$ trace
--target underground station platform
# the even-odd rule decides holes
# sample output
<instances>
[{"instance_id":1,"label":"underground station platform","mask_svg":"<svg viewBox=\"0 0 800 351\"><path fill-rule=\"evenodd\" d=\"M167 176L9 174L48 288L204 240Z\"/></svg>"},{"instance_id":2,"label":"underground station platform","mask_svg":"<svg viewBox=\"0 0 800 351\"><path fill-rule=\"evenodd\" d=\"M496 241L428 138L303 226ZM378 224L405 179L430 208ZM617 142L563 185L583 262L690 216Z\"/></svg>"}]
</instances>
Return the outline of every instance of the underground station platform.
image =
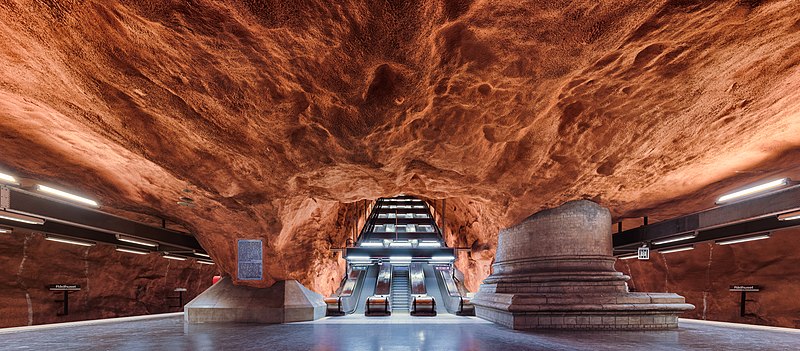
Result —
<instances>
[{"instance_id":1,"label":"underground station platform","mask_svg":"<svg viewBox=\"0 0 800 351\"><path fill-rule=\"evenodd\" d=\"M0 350L800 350L800 12L800 0L487 0L276 1L272 0L1 0L0 15Z\"/></svg>"}]
</instances>

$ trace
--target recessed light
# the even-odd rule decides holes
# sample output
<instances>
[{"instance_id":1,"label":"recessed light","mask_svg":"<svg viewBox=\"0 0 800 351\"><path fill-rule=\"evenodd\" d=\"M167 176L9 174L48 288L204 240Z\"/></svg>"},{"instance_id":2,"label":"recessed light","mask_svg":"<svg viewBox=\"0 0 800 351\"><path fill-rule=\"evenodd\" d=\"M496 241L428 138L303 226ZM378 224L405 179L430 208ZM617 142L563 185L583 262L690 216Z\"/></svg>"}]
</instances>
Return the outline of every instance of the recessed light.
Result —
<instances>
[{"instance_id":1,"label":"recessed light","mask_svg":"<svg viewBox=\"0 0 800 351\"><path fill-rule=\"evenodd\" d=\"M778 216L779 221L787 221L800 219L800 211L795 211L793 212L785 213Z\"/></svg>"},{"instance_id":2,"label":"recessed light","mask_svg":"<svg viewBox=\"0 0 800 351\"><path fill-rule=\"evenodd\" d=\"M127 242L145 246L156 247L158 246L158 243L146 240L128 236L118 234L116 236L119 241Z\"/></svg>"},{"instance_id":3,"label":"recessed light","mask_svg":"<svg viewBox=\"0 0 800 351\"><path fill-rule=\"evenodd\" d=\"M763 233L761 234L753 235L749 236L730 239L716 241L716 244L723 245L727 245L740 243L759 240L768 239L771 235L768 233Z\"/></svg>"},{"instance_id":4,"label":"recessed light","mask_svg":"<svg viewBox=\"0 0 800 351\"><path fill-rule=\"evenodd\" d=\"M136 254L140 255L144 255L149 254L149 251L134 249L119 247L118 248L117 246L116 251L121 252Z\"/></svg>"},{"instance_id":5,"label":"recessed light","mask_svg":"<svg viewBox=\"0 0 800 351\"><path fill-rule=\"evenodd\" d=\"M18 184L18 183L17 179L13 176L4 173L0 173L0 182L2 182L12 184Z\"/></svg>"},{"instance_id":6,"label":"recessed light","mask_svg":"<svg viewBox=\"0 0 800 351\"><path fill-rule=\"evenodd\" d=\"M46 240L51 241L70 244L75 245L90 247L96 245L96 243L90 241L86 241L77 239L68 238L57 236L51 236L49 235L45 237Z\"/></svg>"},{"instance_id":7,"label":"recessed light","mask_svg":"<svg viewBox=\"0 0 800 351\"><path fill-rule=\"evenodd\" d=\"M653 241L653 244L658 245L674 242L687 240L692 239L693 239L698 235L696 234L690 234L686 235L683 235L664 239Z\"/></svg>"},{"instance_id":8,"label":"recessed light","mask_svg":"<svg viewBox=\"0 0 800 351\"><path fill-rule=\"evenodd\" d=\"M724 195L718 198L716 202L717 204L721 204L735 200L747 197L785 186L789 184L791 180L788 178L781 178L764 183L756 185L737 191Z\"/></svg>"},{"instance_id":9,"label":"recessed light","mask_svg":"<svg viewBox=\"0 0 800 351\"><path fill-rule=\"evenodd\" d=\"M0 219L4 219L28 224L43 225L45 220L40 218L23 215L15 213L3 211L0 211Z\"/></svg>"},{"instance_id":10,"label":"recessed light","mask_svg":"<svg viewBox=\"0 0 800 351\"><path fill-rule=\"evenodd\" d=\"M44 193L55 196L75 202L80 203L94 207L98 207L99 205L96 201L83 197L50 187L43 185L38 185L37 190Z\"/></svg>"},{"instance_id":11,"label":"recessed light","mask_svg":"<svg viewBox=\"0 0 800 351\"><path fill-rule=\"evenodd\" d=\"M161 256L166 259L177 260L181 261L185 261L186 259L187 258L177 256L167 255L166 255Z\"/></svg>"},{"instance_id":12,"label":"recessed light","mask_svg":"<svg viewBox=\"0 0 800 351\"><path fill-rule=\"evenodd\" d=\"M694 249L694 247L690 245L691 246L685 246L668 249L658 250L658 252L664 254L678 252L692 250Z\"/></svg>"}]
</instances>

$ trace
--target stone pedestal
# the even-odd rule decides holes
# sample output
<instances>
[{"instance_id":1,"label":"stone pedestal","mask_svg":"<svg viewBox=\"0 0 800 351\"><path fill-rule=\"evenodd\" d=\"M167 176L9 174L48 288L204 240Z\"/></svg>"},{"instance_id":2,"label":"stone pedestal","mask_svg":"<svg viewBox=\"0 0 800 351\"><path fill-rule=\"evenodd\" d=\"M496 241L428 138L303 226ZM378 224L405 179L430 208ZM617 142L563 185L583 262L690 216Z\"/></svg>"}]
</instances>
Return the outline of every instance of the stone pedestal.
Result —
<instances>
[{"instance_id":1,"label":"stone pedestal","mask_svg":"<svg viewBox=\"0 0 800 351\"><path fill-rule=\"evenodd\" d=\"M246 323L261 323L272 324L314 320L325 316L325 304L321 295L309 290L295 280L280 281L268 288L258 288L233 285L229 277L225 277L188 303L184 308L184 319L189 323L231 322Z\"/></svg>"},{"instance_id":2,"label":"stone pedestal","mask_svg":"<svg viewBox=\"0 0 800 351\"><path fill-rule=\"evenodd\" d=\"M569 202L557 208L536 213L517 225L500 232L493 273L484 282L472 302L476 307L477 316L514 329L626 329L631 330L676 328L679 313L695 308L678 295L670 293L629 293L625 282L630 278L614 270L615 259L612 254L611 217L608 210L591 201L581 200Z\"/></svg>"}]
</instances>

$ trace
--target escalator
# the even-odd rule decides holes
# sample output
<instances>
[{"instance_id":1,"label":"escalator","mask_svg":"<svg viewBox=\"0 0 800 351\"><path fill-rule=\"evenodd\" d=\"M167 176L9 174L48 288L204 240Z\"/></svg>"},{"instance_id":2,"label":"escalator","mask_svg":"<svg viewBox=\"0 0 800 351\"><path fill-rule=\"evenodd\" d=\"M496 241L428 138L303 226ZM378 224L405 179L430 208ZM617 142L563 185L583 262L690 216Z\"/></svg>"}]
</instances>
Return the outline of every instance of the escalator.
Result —
<instances>
[{"instance_id":1,"label":"escalator","mask_svg":"<svg viewBox=\"0 0 800 351\"><path fill-rule=\"evenodd\" d=\"M461 295L467 292L453 280L453 266L456 250L446 245L441 232L427 203L419 199L408 196L399 196L392 198L384 198L377 200L355 243L345 249L344 256L349 266L349 272L336 296L327 299L329 314L338 316L355 313L370 316L388 316L395 312L408 313L414 316L435 316L441 314L471 315L468 300Z\"/></svg>"}]
</instances>

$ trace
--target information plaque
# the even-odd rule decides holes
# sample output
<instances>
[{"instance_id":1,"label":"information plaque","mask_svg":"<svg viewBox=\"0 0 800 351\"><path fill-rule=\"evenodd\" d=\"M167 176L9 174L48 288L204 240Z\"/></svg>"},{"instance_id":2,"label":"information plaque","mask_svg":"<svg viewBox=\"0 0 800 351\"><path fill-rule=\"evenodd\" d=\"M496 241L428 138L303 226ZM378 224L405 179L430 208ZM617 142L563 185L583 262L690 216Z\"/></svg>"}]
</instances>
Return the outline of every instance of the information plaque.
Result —
<instances>
[{"instance_id":1,"label":"information plaque","mask_svg":"<svg viewBox=\"0 0 800 351\"><path fill-rule=\"evenodd\" d=\"M263 263L262 240L257 240L239 239L237 247L238 248L237 253L238 269L237 276L239 280L263 280L263 271L262 273Z\"/></svg>"}]
</instances>

